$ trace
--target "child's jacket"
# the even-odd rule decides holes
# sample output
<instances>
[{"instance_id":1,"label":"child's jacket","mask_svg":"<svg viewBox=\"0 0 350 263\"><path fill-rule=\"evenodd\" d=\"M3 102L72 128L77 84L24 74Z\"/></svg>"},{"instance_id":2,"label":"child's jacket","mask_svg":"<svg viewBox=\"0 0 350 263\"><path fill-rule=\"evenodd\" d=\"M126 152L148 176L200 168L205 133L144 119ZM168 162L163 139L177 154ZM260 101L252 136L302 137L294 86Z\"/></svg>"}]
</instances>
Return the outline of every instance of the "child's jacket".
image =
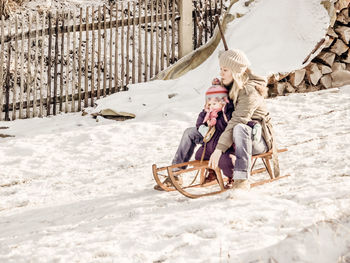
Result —
<instances>
[{"instance_id":1,"label":"child's jacket","mask_svg":"<svg viewBox=\"0 0 350 263\"><path fill-rule=\"evenodd\" d=\"M205 157L204 160L208 159L206 157L211 155L214 151L221 135L224 131L227 125L227 123L223 115L224 113L226 116L228 121L231 119L234 108L232 101L229 102L231 103L227 103L224 109L224 111L219 111L215 127L215 132L210 140L210 141L207 142L206 147ZM203 121L207 113L203 110L199 115L197 119L196 125L197 129L198 129L200 125L204 124ZM195 157L196 160L200 160L204 149L204 142L201 147L197 150ZM234 150L232 146L227 151L234 154Z\"/></svg>"}]
</instances>

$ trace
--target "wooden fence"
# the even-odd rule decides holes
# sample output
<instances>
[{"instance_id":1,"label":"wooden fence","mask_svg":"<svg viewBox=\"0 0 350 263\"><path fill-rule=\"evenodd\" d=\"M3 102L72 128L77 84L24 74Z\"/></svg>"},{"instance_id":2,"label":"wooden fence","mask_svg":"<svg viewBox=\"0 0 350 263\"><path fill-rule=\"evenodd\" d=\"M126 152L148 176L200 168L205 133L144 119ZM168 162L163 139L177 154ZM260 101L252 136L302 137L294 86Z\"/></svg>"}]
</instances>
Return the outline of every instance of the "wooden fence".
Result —
<instances>
[{"instance_id":1,"label":"wooden fence","mask_svg":"<svg viewBox=\"0 0 350 263\"><path fill-rule=\"evenodd\" d=\"M223 4L223 0L194 0L193 3L194 7L193 14L193 43L194 49L196 49L207 42L212 36L216 25L215 16L220 15L225 8Z\"/></svg>"},{"instance_id":2,"label":"wooden fence","mask_svg":"<svg viewBox=\"0 0 350 263\"><path fill-rule=\"evenodd\" d=\"M126 90L128 84L148 81L159 72L178 60L179 48L178 42L179 36L179 0L136 0L125 3L119 2L111 6L95 7L81 9L77 12L47 13L12 18L12 21L0 19L0 120L14 120L18 118L28 118L55 115L61 112L74 112L81 111L83 107L94 106L95 100L116 92ZM194 49L205 43L212 36L215 25L215 15L220 14L224 8L222 1L206 0L193 0L194 9L192 13L194 23Z\"/></svg>"},{"instance_id":3,"label":"wooden fence","mask_svg":"<svg viewBox=\"0 0 350 263\"><path fill-rule=\"evenodd\" d=\"M18 118L27 118L54 115L60 112L73 112L80 111L83 107L94 106L95 100L113 93L124 90L129 83L148 81L160 71L177 60L178 49L177 44L179 15L175 0L141 0L125 4L119 3L111 6L95 7L80 9L80 13L46 13L25 18L15 18L12 24L2 18L0 22L0 87L4 87L0 91L0 120L14 120Z\"/></svg>"}]
</instances>

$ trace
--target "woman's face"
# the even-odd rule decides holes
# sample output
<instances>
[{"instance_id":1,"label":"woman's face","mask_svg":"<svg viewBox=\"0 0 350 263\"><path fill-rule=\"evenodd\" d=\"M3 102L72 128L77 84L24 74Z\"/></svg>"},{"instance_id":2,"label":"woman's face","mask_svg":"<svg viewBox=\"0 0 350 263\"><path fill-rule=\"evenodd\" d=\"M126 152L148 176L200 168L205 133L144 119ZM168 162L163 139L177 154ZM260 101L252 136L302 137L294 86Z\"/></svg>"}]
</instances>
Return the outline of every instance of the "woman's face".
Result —
<instances>
[{"instance_id":1,"label":"woman's face","mask_svg":"<svg viewBox=\"0 0 350 263\"><path fill-rule=\"evenodd\" d=\"M228 85L233 82L233 79L231 70L225 67L220 67L220 73L221 79L223 84L227 86Z\"/></svg>"}]
</instances>

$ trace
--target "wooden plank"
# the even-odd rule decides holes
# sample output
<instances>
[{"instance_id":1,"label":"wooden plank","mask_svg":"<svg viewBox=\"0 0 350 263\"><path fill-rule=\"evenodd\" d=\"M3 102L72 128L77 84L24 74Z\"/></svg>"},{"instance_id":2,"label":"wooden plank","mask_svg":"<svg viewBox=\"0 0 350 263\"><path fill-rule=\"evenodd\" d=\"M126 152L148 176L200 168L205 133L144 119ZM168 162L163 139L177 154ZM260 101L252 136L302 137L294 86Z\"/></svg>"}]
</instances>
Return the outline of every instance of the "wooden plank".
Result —
<instances>
[{"instance_id":1,"label":"wooden plank","mask_svg":"<svg viewBox=\"0 0 350 263\"><path fill-rule=\"evenodd\" d=\"M10 102L9 93L10 95L10 74L11 56L11 43L8 43L8 49L7 56L8 56L7 63L7 67L6 65L7 70L5 82L5 121L9 121L10 120L9 116ZM9 27L8 32L9 35L11 35L11 27Z\"/></svg>"},{"instance_id":2,"label":"wooden plank","mask_svg":"<svg viewBox=\"0 0 350 263\"><path fill-rule=\"evenodd\" d=\"M91 91L94 92L95 88L95 10L93 5L92 7L92 24L91 22L92 28L92 32L91 30L92 36L92 43L91 60ZM92 95L90 103L91 102L90 106L91 105L93 108L94 104L94 98Z\"/></svg>"},{"instance_id":3,"label":"wooden plank","mask_svg":"<svg viewBox=\"0 0 350 263\"><path fill-rule=\"evenodd\" d=\"M103 64L104 66L103 75L103 94L104 98L106 95L106 91L107 85L106 86L107 71L107 30L106 23L107 25L106 12L106 7L104 4L103 9L103 15L104 19L103 23L104 27L104 53L103 51L104 56L104 60Z\"/></svg>"},{"instance_id":4,"label":"wooden plank","mask_svg":"<svg viewBox=\"0 0 350 263\"><path fill-rule=\"evenodd\" d=\"M197 17L196 2L195 3L194 1L194 35L193 42L194 44L193 45L195 50L197 47L197 41L198 43L197 36L197 26L198 28L197 21L198 18Z\"/></svg>"},{"instance_id":5,"label":"wooden plank","mask_svg":"<svg viewBox=\"0 0 350 263\"><path fill-rule=\"evenodd\" d=\"M112 83L113 65L113 32L111 24L112 24L112 15L113 5L111 5L110 8L109 25L110 23L110 33L109 38L110 36L109 43L109 94L111 94L112 88Z\"/></svg>"},{"instance_id":6,"label":"wooden plank","mask_svg":"<svg viewBox=\"0 0 350 263\"><path fill-rule=\"evenodd\" d=\"M130 84L129 83L130 73L130 66L129 59L130 53L129 55L130 39L130 2L128 2L127 5L127 24L126 41L126 61L125 65L126 69L126 85Z\"/></svg>"},{"instance_id":7,"label":"wooden plank","mask_svg":"<svg viewBox=\"0 0 350 263\"><path fill-rule=\"evenodd\" d=\"M31 36L29 36L28 39L28 51L27 70L27 85L26 94L27 102L28 104L30 100L31 88L31 84L32 79L31 78ZM30 14L29 14L28 23L28 31L32 31L31 30L32 15ZM30 109L31 108L27 107L26 112L26 117L29 118L30 118Z\"/></svg>"},{"instance_id":8,"label":"wooden plank","mask_svg":"<svg viewBox=\"0 0 350 263\"><path fill-rule=\"evenodd\" d=\"M89 51L89 33L87 30L85 37L86 44L85 47L85 64L84 83L84 88L85 86L84 93L84 107L88 107L88 95L87 97L88 91L88 69ZM86 24L88 24L89 20L89 7L86 7Z\"/></svg>"},{"instance_id":9,"label":"wooden plank","mask_svg":"<svg viewBox=\"0 0 350 263\"><path fill-rule=\"evenodd\" d=\"M59 109L61 113L63 110L63 101L64 83L64 70L65 52L65 46L64 42L65 38L65 34L63 33L61 35L61 52L60 56L61 60L60 67L60 86L59 105ZM61 32L63 32L63 29L65 24L65 15L62 11L61 16L62 14L62 23Z\"/></svg>"},{"instance_id":10,"label":"wooden plank","mask_svg":"<svg viewBox=\"0 0 350 263\"><path fill-rule=\"evenodd\" d=\"M18 17L16 14L15 21L15 34L16 36L14 40L15 41L14 46L14 54L15 58L14 65L14 72L13 97L13 103L12 101L13 109L15 104L16 106L17 98L17 91L18 87L17 82L17 78L18 60L18 41L17 37L18 33ZM15 120L16 118L16 109L12 110L12 120ZM2 65L1 63L0 65Z\"/></svg>"},{"instance_id":11,"label":"wooden plank","mask_svg":"<svg viewBox=\"0 0 350 263\"><path fill-rule=\"evenodd\" d=\"M175 16L172 16L171 20L172 30L171 29L172 33L172 39L171 43L172 55L171 61L172 59L172 63L175 63ZM175 12L175 1L173 0L172 3L172 14L176 13Z\"/></svg>"},{"instance_id":12,"label":"wooden plank","mask_svg":"<svg viewBox=\"0 0 350 263\"><path fill-rule=\"evenodd\" d=\"M139 84L142 80L141 78L142 76L142 53L141 30L141 25L140 21L141 15L141 11L142 1L140 0L138 2L139 13L138 14L138 49L138 80Z\"/></svg>"},{"instance_id":13,"label":"wooden plank","mask_svg":"<svg viewBox=\"0 0 350 263\"><path fill-rule=\"evenodd\" d=\"M101 44L101 37L102 39L101 32L101 8L99 5L98 10L98 48L97 61L98 65L97 72L97 99L101 98L100 97L101 83Z\"/></svg>"},{"instance_id":14,"label":"wooden plank","mask_svg":"<svg viewBox=\"0 0 350 263\"><path fill-rule=\"evenodd\" d=\"M2 88L4 84L3 82L4 70L3 72L4 59L4 55L5 51L4 49L5 45L4 38L5 34L4 25L4 16L1 16L1 34L0 39L1 43L0 60L0 88L1 86ZM0 91L0 121L4 120L3 119L3 89L1 88ZM23 27L23 22L22 24L22 29Z\"/></svg>"},{"instance_id":15,"label":"wooden plank","mask_svg":"<svg viewBox=\"0 0 350 263\"><path fill-rule=\"evenodd\" d=\"M73 95L76 93L76 72L77 74L76 67L76 15L74 11L73 12L73 48L72 67L72 83L71 94ZM74 96L73 97L72 95L71 112L75 112L75 101Z\"/></svg>"},{"instance_id":16,"label":"wooden plank","mask_svg":"<svg viewBox=\"0 0 350 263\"><path fill-rule=\"evenodd\" d=\"M147 70L148 64L148 29L148 24L147 15L145 21L144 27L145 25L144 40L145 38L144 55L144 71L143 69L144 77L144 81L147 82L148 78L148 73L147 75L148 69ZM148 5L147 4L147 0L143 0L146 2L144 2L145 6L144 5L145 13L146 15L148 12L148 8L147 10Z\"/></svg>"},{"instance_id":17,"label":"wooden plank","mask_svg":"<svg viewBox=\"0 0 350 263\"><path fill-rule=\"evenodd\" d=\"M54 82L53 101L53 115L56 115L57 113L57 107L56 109L57 102L57 98L58 80L58 64L59 46L58 48L59 42L59 26L58 28L59 23L59 19L58 12L56 12L56 16L55 38L55 49L54 68Z\"/></svg>"},{"instance_id":18,"label":"wooden plank","mask_svg":"<svg viewBox=\"0 0 350 263\"><path fill-rule=\"evenodd\" d=\"M159 4L157 0L156 5L156 58L155 75L158 74L159 70L159 62L160 58L159 51Z\"/></svg>"},{"instance_id":19,"label":"wooden plank","mask_svg":"<svg viewBox=\"0 0 350 263\"><path fill-rule=\"evenodd\" d=\"M212 2L213 1L209 0L209 12L210 28L210 37L212 37L213 33L213 23L212 8Z\"/></svg>"},{"instance_id":20,"label":"wooden plank","mask_svg":"<svg viewBox=\"0 0 350 263\"><path fill-rule=\"evenodd\" d=\"M136 10L136 3L137 2L133 1L133 14L132 19L133 23L133 28L132 41L133 39L132 46L132 83L135 83L135 77L136 72L135 67L136 67L136 63L135 58L136 60L135 47L136 43L135 38L136 18L135 20Z\"/></svg>"},{"instance_id":21,"label":"wooden plank","mask_svg":"<svg viewBox=\"0 0 350 263\"><path fill-rule=\"evenodd\" d=\"M46 103L47 107L46 114L47 116L50 115L51 96L51 72L51 68L52 60L51 62L52 38L52 32L53 34L52 25L52 14L53 13L49 12L48 17L48 29L49 33L48 44L48 60L47 79L48 83L47 88L47 92L46 99L47 97ZM42 35L44 35L43 32Z\"/></svg>"},{"instance_id":22,"label":"wooden plank","mask_svg":"<svg viewBox=\"0 0 350 263\"><path fill-rule=\"evenodd\" d=\"M35 17L36 18L35 25L35 33L36 31L35 38L35 46L34 65L34 73L33 92L33 101L36 101L37 99L37 78L39 65L38 61L38 57L39 47L38 48L39 40L39 17L38 12ZM33 105L33 117L37 117L38 116L37 109L37 105L35 102Z\"/></svg>"},{"instance_id":23,"label":"wooden plank","mask_svg":"<svg viewBox=\"0 0 350 263\"><path fill-rule=\"evenodd\" d=\"M115 86L113 92L115 92L119 90L118 85L118 77L119 73L118 64L118 51L119 47L118 38L118 26L116 26L115 29L115 66L114 70L115 70L114 76L115 84L114 84ZM116 2L116 7L115 18L117 21L118 17L118 2Z\"/></svg>"},{"instance_id":24,"label":"wooden plank","mask_svg":"<svg viewBox=\"0 0 350 263\"><path fill-rule=\"evenodd\" d=\"M153 76L153 58L154 46L153 48L154 42L154 38L153 34L154 26L154 21L153 17L154 7L153 0L151 0L151 11L150 9L151 15L151 23L150 40L150 61L149 65L150 71L150 78L154 77Z\"/></svg>"},{"instance_id":25,"label":"wooden plank","mask_svg":"<svg viewBox=\"0 0 350 263\"><path fill-rule=\"evenodd\" d=\"M65 113L69 112L68 97L69 93L70 77L70 45L71 41L70 40L70 36L71 34L69 28L67 32L67 41L66 45L67 49L67 58L66 69L66 73L65 92ZM71 20L71 14L68 10L67 19L68 28Z\"/></svg>"},{"instance_id":26,"label":"wooden plank","mask_svg":"<svg viewBox=\"0 0 350 263\"><path fill-rule=\"evenodd\" d=\"M204 27L205 33L205 44L208 40L208 21L207 10L208 6L207 3L209 2L205 1L204 4L204 12L203 16L205 24L204 26L205 28Z\"/></svg>"},{"instance_id":27,"label":"wooden plank","mask_svg":"<svg viewBox=\"0 0 350 263\"><path fill-rule=\"evenodd\" d=\"M170 64L170 53L169 36L170 31L169 24L169 0L166 0L166 56L167 68Z\"/></svg>"},{"instance_id":28,"label":"wooden plank","mask_svg":"<svg viewBox=\"0 0 350 263\"><path fill-rule=\"evenodd\" d=\"M81 93L82 85L81 81L82 77L82 19L83 13L82 8L80 8L79 23L79 41L78 60L78 100L78 111L81 111L81 104L82 98Z\"/></svg>"},{"instance_id":29,"label":"wooden plank","mask_svg":"<svg viewBox=\"0 0 350 263\"><path fill-rule=\"evenodd\" d=\"M39 117L43 117L43 91L44 85L43 81L44 77L44 52L45 36L42 34L41 35L41 42L40 65L40 77L39 98ZM42 19L42 28L45 28L46 26L46 15L44 12ZM51 79L48 79L48 82L51 82ZM43 33L45 31L40 31Z\"/></svg>"},{"instance_id":30,"label":"wooden plank","mask_svg":"<svg viewBox=\"0 0 350 263\"><path fill-rule=\"evenodd\" d=\"M163 0L160 0L161 4L161 52L160 50L161 54L161 70L165 69L164 68L164 33L165 35L164 28L164 5Z\"/></svg>"},{"instance_id":31,"label":"wooden plank","mask_svg":"<svg viewBox=\"0 0 350 263\"><path fill-rule=\"evenodd\" d=\"M121 90L124 90L124 80L125 76L124 63L124 10L124 5L122 1L121 6L121 16L122 20L121 33Z\"/></svg>"}]
</instances>

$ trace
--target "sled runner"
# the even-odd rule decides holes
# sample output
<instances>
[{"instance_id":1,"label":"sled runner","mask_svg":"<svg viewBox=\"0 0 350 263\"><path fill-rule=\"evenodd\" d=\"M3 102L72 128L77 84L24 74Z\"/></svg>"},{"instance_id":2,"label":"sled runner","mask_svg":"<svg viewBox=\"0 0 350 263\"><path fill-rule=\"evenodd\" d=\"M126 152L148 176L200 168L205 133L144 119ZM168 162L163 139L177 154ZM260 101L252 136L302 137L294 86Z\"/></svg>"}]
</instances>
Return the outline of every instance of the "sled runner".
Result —
<instances>
[{"instance_id":1,"label":"sled runner","mask_svg":"<svg viewBox=\"0 0 350 263\"><path fill-rule=\"evenodd\" d=\"M192 161L183 163L157 168L156 164L152 164L153 175L157 185L156 190L172 191L176 190L187 197L194 198L218 194L226 191L224 183L227 179L222 177L221 171L218 167L215 171L216 178L217 179L206 183L206 177L209 169L211 169L208 165L208 161ZM270 178L268 179L263 179L253 183L250 186L251 188L278 180L290 175L280 176L275 179L270 162L272 155L272 151L269 152L252 156L252 162L251 175L259 174L266 171ZM197 188L207 188L211 190L215 186L219 186L219 190L215 190L207 192L199 191L193 191ZM262 161L264 167L257 169L254 168L258 159ZM172 186L168 186L162 182L167 178L171 179ZM181 176L185 183L179 184L176 178L177 176ZM183 165L188 167L179 171L173 171L174 168L182 167ZM287 149L278 149L279 153L287 151ZM199 173L199 178L196 177Z\"/></svg>"}]
</instances>

